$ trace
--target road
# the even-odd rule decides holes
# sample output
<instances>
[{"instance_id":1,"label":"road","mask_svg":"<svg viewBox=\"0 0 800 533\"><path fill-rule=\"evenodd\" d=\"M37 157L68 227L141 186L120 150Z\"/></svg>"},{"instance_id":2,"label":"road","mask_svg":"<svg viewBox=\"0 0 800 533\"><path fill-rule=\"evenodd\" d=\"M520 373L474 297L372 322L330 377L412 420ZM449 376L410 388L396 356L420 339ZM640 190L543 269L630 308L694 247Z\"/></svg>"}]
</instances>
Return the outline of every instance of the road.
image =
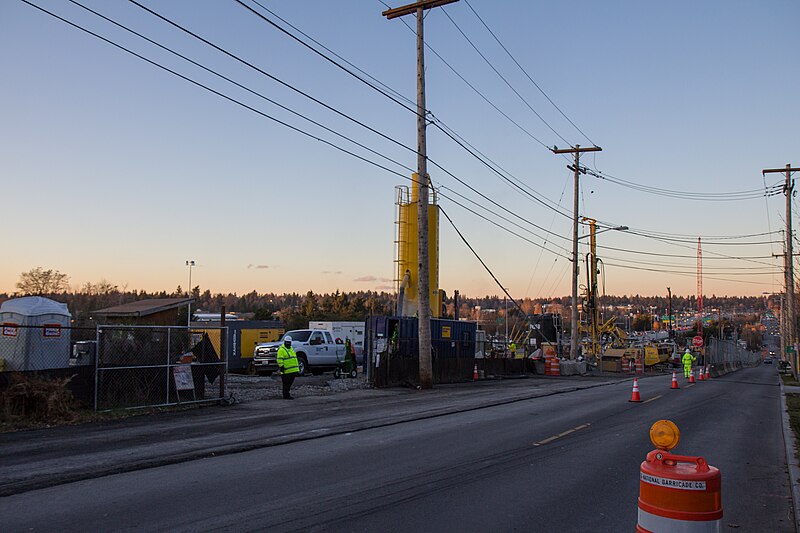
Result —
<instances>
[{"instance_id":1,"label":"road","mask_svg":"<svg viewBox=\"0 0 800 533\"><path fill-rule=\"evenodd\" d=\"M670 391L670 375L640 380L644 403L629 403L631 383L627 382L356 432L66 484L0 498L3 531L103 531L137 529L151 531L296 531L631 531L636 525L639 464L650 449L648 427L659 418L673 419L683 434L677 453L701 455L723 472L723 527L745 531L794 532L780 416L780 391L774 366L762 366L698 384Z\"/></svg>"}]
</instances>

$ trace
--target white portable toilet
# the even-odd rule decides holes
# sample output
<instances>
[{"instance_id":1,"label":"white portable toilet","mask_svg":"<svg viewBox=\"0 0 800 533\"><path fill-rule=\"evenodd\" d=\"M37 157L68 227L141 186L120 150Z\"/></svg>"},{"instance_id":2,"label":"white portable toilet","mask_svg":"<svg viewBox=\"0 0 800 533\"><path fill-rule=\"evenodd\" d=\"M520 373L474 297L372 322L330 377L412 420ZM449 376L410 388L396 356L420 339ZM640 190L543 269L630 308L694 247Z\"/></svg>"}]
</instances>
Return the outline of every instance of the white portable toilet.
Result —
<instances>
[{"instance_id":1,"label":"white portable toilet","mask_svg":"<svg viewBox=\"0 0 800 533\"><path fill-rule=\"evenodd\" d=\"M5 371L19 371L51 369L68 367L71 346L69 329L71 315L66 305L44 297L32 296L7 300L0 305L0 356L4 361Z\"/></svg>"}]
</instances>

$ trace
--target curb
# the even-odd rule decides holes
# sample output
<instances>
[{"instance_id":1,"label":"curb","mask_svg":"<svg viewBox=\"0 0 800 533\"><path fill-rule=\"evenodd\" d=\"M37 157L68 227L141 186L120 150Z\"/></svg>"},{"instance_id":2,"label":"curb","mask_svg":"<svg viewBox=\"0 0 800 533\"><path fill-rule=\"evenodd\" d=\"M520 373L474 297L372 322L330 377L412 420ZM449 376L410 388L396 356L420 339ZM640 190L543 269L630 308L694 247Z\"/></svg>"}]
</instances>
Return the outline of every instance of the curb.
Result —
<instances>
[{"instance_id":1,"label":"curb","mask_svg":"<svg viewBox=\"0 0 800 533\"><path fill-rule=\"evenodd\" d=\"M788 471L791 488L791 493L793 505L794 521L795 531L800 531L800 485L798 485L800 478L800 466L794 450L796 449L796 440L790 424L788 409L785 397L785 387L782 379L778 375L781 394L781 409L783 433Z\"/></svg>"}]
</instances>

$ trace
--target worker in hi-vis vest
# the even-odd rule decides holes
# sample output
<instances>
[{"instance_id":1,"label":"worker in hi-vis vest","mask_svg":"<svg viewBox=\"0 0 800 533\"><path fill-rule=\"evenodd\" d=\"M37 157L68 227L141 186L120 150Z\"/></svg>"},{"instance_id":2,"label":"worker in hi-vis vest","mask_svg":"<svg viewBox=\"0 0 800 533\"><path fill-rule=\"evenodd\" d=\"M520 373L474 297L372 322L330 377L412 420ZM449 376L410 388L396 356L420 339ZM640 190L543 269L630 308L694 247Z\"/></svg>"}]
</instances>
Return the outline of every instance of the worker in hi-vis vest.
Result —
<instances>
[{"instance_id":1,"label":"worker in hi-vis vest","mask_svg":"<svg viewBox=\"0 0 800 533\"><path fill-rule=\"evenodd\" d=\"M280 372L281 372L283 399L293 399L289 392L294 380L300 371L297 356L292 347L292 337L288 335L283 338L284 342L279 348L277 354L277 362Z\"/></svg>"},{"instance_id":2,"label":"worker in hi-vis vest","mask_svg":"<svg viewBox=\"0 0 800 533\"><path fill-rule=\"evenodd\" d=\"M692 354L689 348L687 347L685 352L682 357L682 361L684 368L684 374L687 379L690 377L692 370L692 364L696 361L696 357Z\"/></svg>"}]
</instances>

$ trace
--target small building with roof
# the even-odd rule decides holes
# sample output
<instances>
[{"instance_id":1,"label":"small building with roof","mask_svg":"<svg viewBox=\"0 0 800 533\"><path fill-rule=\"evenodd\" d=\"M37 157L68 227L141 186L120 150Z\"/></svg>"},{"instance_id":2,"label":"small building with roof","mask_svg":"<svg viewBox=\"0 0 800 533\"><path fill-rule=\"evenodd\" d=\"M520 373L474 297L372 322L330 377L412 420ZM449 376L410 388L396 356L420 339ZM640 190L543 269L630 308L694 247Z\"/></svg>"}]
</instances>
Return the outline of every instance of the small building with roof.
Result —
<instances>
[{"instance_id":1,"label":"small building with roof","mask_svg":"<svg viewBox=\"0 0 800 533\"><path fill-rule=\"evenodd\" d=\"M179 322L179 314L185 307L188 312L188 306L194 302L194 298L160 298L142 300L92 311L92 317L100 324L148 325L165 326L186 326L186 318Z\"/></svg>"}]
</instances>

